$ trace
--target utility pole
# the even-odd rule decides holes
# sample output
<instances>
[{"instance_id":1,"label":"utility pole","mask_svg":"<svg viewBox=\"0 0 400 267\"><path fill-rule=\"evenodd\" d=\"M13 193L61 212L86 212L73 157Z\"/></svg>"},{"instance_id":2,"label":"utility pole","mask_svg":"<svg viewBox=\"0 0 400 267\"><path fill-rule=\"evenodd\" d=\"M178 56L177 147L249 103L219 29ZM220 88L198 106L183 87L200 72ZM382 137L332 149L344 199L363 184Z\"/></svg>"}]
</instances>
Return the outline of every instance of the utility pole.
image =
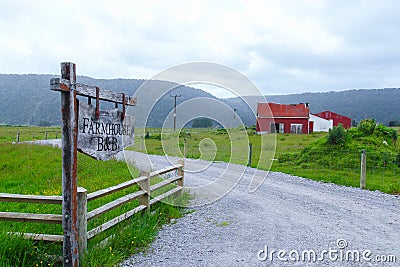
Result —
<instances>
[{"instance_id":1,"label":"utility pole","mask_svg":"<svg viewBox=\"0 0 400 267\"><path fill-rule=\"evenodd\" d=\"M233 125L235 128L236 124L236 112L239 110L235 108L233 110L233 121L234 125Z\"/></svg>"},{"instance_id":2,"label":"utility pole","mask_svg":"<svg viewBox=\"0 0 400 267\"><path fill-rule=\"evenodd\" d=\"M174 97L174 133L176 130L176 111L177 101L177 97L181 97L181 95L170 95L170 97Z\"/></svg>"}]
</instances>

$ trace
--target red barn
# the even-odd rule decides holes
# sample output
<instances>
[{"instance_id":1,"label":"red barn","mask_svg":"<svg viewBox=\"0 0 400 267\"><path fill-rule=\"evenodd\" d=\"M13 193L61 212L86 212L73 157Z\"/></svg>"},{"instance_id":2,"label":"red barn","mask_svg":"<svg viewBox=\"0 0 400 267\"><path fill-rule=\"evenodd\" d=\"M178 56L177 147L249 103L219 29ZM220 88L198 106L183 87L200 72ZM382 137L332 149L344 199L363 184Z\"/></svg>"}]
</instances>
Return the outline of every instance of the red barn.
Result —
<instances>
[{"instance_id":1,"label":"red barn","mask_svg":"<svg viewBox=\"0 0 400 267\"><path fill-rule=\"evenodd\" d=\"M306 134L312 131L313 127L312 122L309 121L309 113L310 115L309 107L307 103L296 104L292 104L286 105L287 104L265 103L258 103L257 111L256 126L256 131L260 133L304 133Z\"/></svg>"},{"instance_id":2,"label":"red barn","mask_svg":"<svg viewBox=\"0 0 400 267\"><path fill-rule=\"evenodd\" d=\"M325 111L315 114L315 115L321 118L327 119L328 120L332 119L333 121L333 126L337 126L340 124L342 124L345 129L347 129L351 127L351 122L352 122L351 118L335 113L331 111Z\"/></svg>"}]
</instances>

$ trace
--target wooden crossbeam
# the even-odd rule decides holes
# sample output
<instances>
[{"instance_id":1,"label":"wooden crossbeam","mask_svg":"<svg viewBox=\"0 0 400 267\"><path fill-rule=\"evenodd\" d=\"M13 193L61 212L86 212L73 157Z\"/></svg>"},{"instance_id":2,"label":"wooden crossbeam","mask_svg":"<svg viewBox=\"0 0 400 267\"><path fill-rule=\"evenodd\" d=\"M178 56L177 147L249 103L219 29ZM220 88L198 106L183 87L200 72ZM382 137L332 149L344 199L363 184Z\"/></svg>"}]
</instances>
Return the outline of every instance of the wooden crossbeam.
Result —
<instances>
[{"instance_id":1,"label":"wooden crossbeam","mask_svg":"<svg viewBox=\"0 0 400 267\"><path fill-rule=\"evenodd\" d=\"M62 215L48 214L35 214L27 213L7 212L0 212L0 220L8 221L23 222L33 222L51 224L61 224L62 222Z\"/></svg>"},{"instance_id":2,"label":"wooden crossbeam","mask_svg":"<svg viewBox=\"0 0 400 267\"><path fill-rule=\"evenodd\" d=\"M99 99L105 101L121 104L125 101L125 105L132 106L137 106L137 99L133 97L126 96L122 93L116 93L108 90L100 89L99 92ZM77 95L89 97L96 98L96 86L92 86L79 83L75 83L75 90ZM54 91L69 91L70 85L70 81L66 79L58 78L52 78L50 81L50 89Z\"/></svg>"},{"instance_id":3,"label":"wooden crossbeam","mask_svg":"<svg viewBox=\"0 0 400 267\"><path fill-rule=\"evenodd\" d=\"M10 232L7 234L21 236L26 239L36 240L37 241L42 241L62 243L63 241L63 236L61 235L56 235L42 234L26 233L14 232Z\"/></svg>"},{"instance_id":4,"label":"wooden crossbeam","mask_svg":"<svg viewBox=\"0 0 400 267\"><path fill-rule=\"evenodd\" d=\"M89 193L87 197L88 202L96 199L116 192L127 188L147 179L149 178L145 176L141 176L143 177L136 178L108 188L96 191L97 192Z\"/></svg>"},{"instance_id":5,"label":"wooden crossbeam","mask_svg":"<svg viewBox=\"0 0 400 267\"><path fill-rule=\"evenodd\" d=\"M14 194L0 193L0 202L22 202L31 203L52 204L62 204L62 197L60 196L46 196L28 195Z\"/></svg>"},{"instance_id":6,"label":"wooden crossbeam","mask_svg":"<svg viewBox=\"0 0 400 267\"><path fill-rule=\"evenodd\" d=\"M88 220L91 220L103 214L120 206L128 203L140 197L146 193L142 190L134 193L129 194L110 202L96 209L89 212L87 216Z\"/></svg>"}]
</instances>

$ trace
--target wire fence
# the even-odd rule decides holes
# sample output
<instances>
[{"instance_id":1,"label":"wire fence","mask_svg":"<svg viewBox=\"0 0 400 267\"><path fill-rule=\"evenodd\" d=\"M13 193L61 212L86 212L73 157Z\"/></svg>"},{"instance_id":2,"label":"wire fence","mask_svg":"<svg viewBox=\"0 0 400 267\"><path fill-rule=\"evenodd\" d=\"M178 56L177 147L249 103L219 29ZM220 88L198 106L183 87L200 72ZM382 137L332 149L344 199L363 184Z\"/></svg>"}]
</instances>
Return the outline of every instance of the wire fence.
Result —
<instances>
[{"instance_id":1,"label":"wire fence","mask_svg":"<svg viewBox=\"0 0 400 267\"><path fill-rule=\"evenodd\" d=\"M282 172L319 181L335 183L336 184L355 187L360 187L361 169L361 158L362 150L357 151L351 150L328 150L310 153L288 153L279 155L275 155L275 151L271 148L270 150L253 145L247 149L244 147L240 149L210 146L206 147L202 147L198 145L187 145L185 149L185 143L180 143L179 146L169 147L170 146L159 147L167 154L173 156L185 156L191 158L220 162L230 162L249 166L261 169ZM366 189L380 191L393 194L400 194L400 156L392 152L378 153L374 151L366 151L366 170L365 174L366 180Z\"/></svg>"},{"instance_id":2,"label":"wire fence","mask_svg":"<svg viewBox=\"0 0 400 267\"><path fill-rule=\"evenodd\" d=\"M57 139L61 139L61 131L60 127L22 127L24 126L18 127L8 127L4 126L0 128L0 143L6 143L17 142L15 143L21 142L38 140Z\"/></svg>"},{"instance_id":3,"label":"wire fence","mask_svg":"<svg viewBox=\"0 0 400 267\"><path fill-rule=\"evenodd\" d=\"M275 155L275 148L256 145L249 147L219 146L205 143L201 145L188 143L185 148L185 144L182 139L179 144L161 144L155 148L159 150L156 154L165 154L190 158L201 159L212 161L231 162L267 170L278 171L319 181L330 182L342 185L360 187L361 165L361 148L357 150L328 150L320 151L289 153ZM379 152L371 150L366 152L366 188L370 190L379 190L387 193L400 194L400 153L386 152ZM54 127L26 127L1 127L0 142L22 142L26 141L61 138L60 128ZM163 133L173 133L173 129L146 128L144 133L149 132L151 137ZM212 128L192 128L181 130L185 133L207 132L216 131ZM146 152L146 146L143 135L136 140L136 150Z\"/></svg>"}]
</instances>

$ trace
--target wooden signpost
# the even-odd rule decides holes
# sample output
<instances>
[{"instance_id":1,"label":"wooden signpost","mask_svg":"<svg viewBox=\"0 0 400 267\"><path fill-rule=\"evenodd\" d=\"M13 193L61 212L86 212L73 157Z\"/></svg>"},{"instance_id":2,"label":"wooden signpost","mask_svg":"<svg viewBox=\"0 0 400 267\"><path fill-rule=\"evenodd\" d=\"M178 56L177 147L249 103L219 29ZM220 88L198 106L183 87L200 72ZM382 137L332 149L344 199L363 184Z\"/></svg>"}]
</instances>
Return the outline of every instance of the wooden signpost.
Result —
<instances>
[{"instance_id":1,"label":"wooden signpost","mask_svg":"<svg viewBox=\"0 0 400 267\"><path fill-rule=\"evenodd\" d=\"M100 160L106 160L133 143L134 134L133 125L133 118L125 114L127 105L136 106L136 99L131 97L126 97L125 94L102 90L97 87L76 83L76 64L67 62L69 63L61 63L61 78L55 78L50 80L50 90L61 91L62 135L62 224L64 232L63 245L63 266L79 266L78 218L77 183L77 152L78 150ZM122 112L117 109L106 111L100 111L100 100L116 103L115 105L122 104ZM88 97L88 104L80 103L77 98L78 95ZM96 107L91 106L92 98L96 100Z\"/></svg>"}]
</instances>

